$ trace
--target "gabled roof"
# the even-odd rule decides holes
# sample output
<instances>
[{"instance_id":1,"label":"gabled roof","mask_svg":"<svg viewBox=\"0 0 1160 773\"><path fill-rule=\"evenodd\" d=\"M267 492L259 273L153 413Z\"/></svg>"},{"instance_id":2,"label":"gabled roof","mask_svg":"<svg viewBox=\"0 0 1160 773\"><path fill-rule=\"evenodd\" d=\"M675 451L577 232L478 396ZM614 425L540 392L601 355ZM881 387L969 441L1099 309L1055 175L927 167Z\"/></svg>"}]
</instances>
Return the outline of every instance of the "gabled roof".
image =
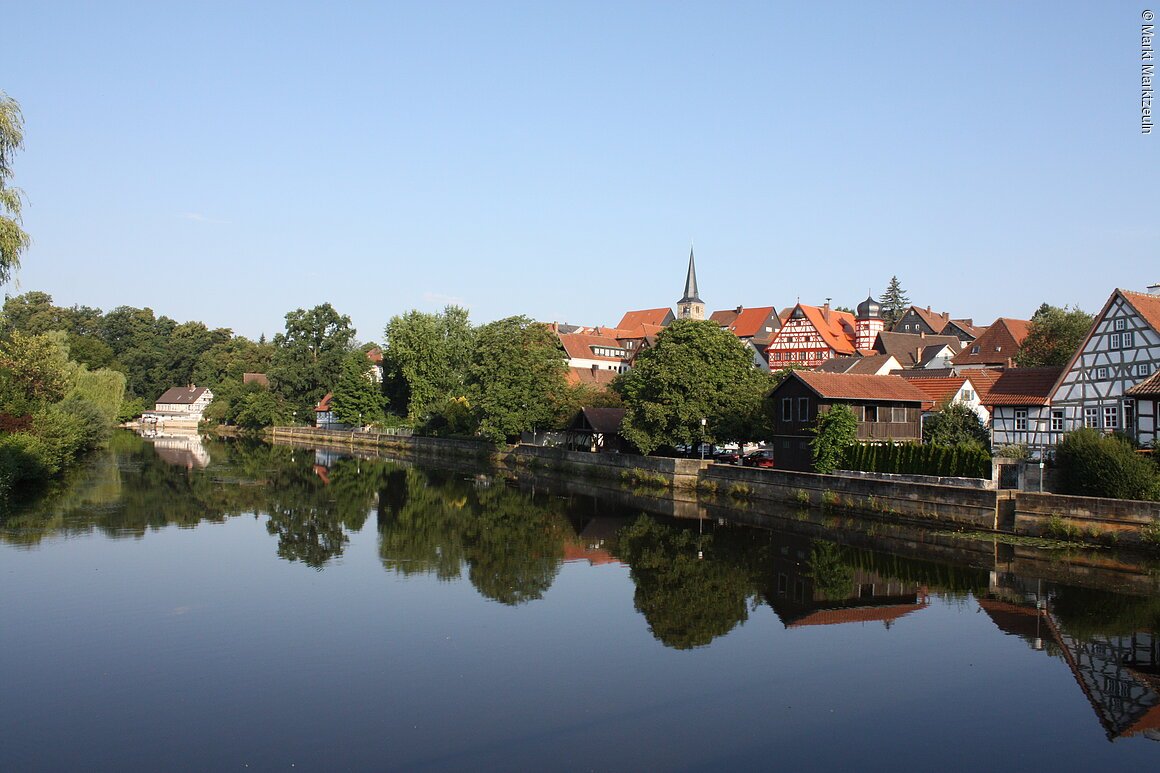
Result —
<instances>
[{"instance_id":1,"label":"gabled roof","mask_svg":"<svg viewBox=\"0 0 1160 773\"><path fill-rule=\"evenodd\" d=\"M973 324L973 319L950 319L939 333L943 335L952 335L954 334L946 332L952 328L957 328L972 338L978 338L986 329L986 327L978 327Z\"/></svg>"},{"instance_id":2,"label":"gabled roof","mask_svg":"<svg viewBox=\"0 0 1160 773\"><path fill-rule=\"evenodd\" d=\"M617 328L623 330L632 330L644 325L651 325L663 327L671 323L675 318L670 308L658 308L625 312Z\"/></svg>"},{"instance_id":3,"label":"gabled roof","mask_svg":"<svg viewBox=\"0 0 1160 773\"><path fill-rule=\"evenodd\" d=\"M912 311L933 331L941 331L951 319L948 312L939 313L931 311L930 307L923 308L913 305L907 311Z\"/></svg>"},{"instance_id":4,"label":"gabled roof","mask_svg":"<svg viewBox=\"0 0 1160 773\"><path fill-rule=\"evenodd\" d=\"M804 315L830 348L840 355L853 355L856 351L854 344L854 331L855 319L853 314L832 309L828 310L821 307L811 306L799 303L793 310L800 309ZM792 315L792 309L790 314L781 318L785 319Z\"/></svg>"},{"instance_id":5,"label":"gabled roof","mask_svg":"<svg viewBox=\"0 0 1160 773\"><path fill-rule=\"evenodd\" d=\"M1126 390L1127 394L1135 396L1160 396L1160 369L1150 377Z\"/></svg>"},{"instance_id":6,"label":"gabled roof","mask_svg":"<svg viewBox=\"0 0 1160 773\"><path fill-rule=\"evenodd\" d=\"M1066 366L1059 375L1055 388L1059 387L1067 373L1074 367L1077 360L1085 350L1091 338L1108 313L1117 296L1122 297L1153 330L1160 334L1160 295L1154 295L1116 288L1111 294L1099 313L1094 316L1092 324L1082 342L1070 358Z\"/></svg>"},{"instance_id":7,"label":"gabled roof","mask_svg":"<svg viewBox=\"0 0 1160 773\"><path fill-rule=\"evenodd\" d=\"M904 379L895 375L876 375L827 373L816 371L792 371L786 381L796 377L821 398L827 399L876 400L923 403L930 401L927 395Z\"/></svg>"},{"instance_id":8,"label":"gabled roof","mask_svg":"<svg viewBox=\"0 0 1160 773\"><path fill-rule=\"evenodd\" d=\"M903 368L913 367L923 362L923 356L927 347L937 347L929 356L933 357L943 346L949 346L952 352L959 352L960 340L954 336L944 335L926 335L880 331L875 340L874 349L880 353L893 355Z\"/></svg>"},{"instance_id":9,"label":"gabled roof","mask_svg":"<svg viewBox=\"0 0 1160 773\"><path fill-rule=\"evenodd\" d=\"M897 360L890 355L873 352L869 355L863 356L835 357L828 359L815 369L816 372L877 375L883 369L896 369L901 367Z\"/></svg>"},{"instance_id":10,"label":"gabled roof","mask_svg":"<svg viewBox=\"0 0 1160 773\"><path fill-rule=\"evenodd\" d=\"M571 384L578 384L589 385L603 388L612 383L619 374L615 371L606 369L599 369L570 367L566 375L567 381Z\"/></svg>"},{"instance_id":11,"label":"gabled roof","mask_svg":"<svg viewBox=\"0 0 1160 773\"><path fill-rule=\"evenodd\" d=\"M1004 370L983 399L988 406L1007 405L1044 405L1048 403L1056 381L1064 369L1058 366L1034 368L1016 368Z\"/></svg>"},{"instance_id":12,"label":"gabled roof","mask_svg":"<svg viewBox=\"0 0 1160 773\"><path fill-rule=\"evenodd\" d=\"M956 366L973 365L1003 365L1011 358L1015 357L1028 333L1030 324L1029 320L1021 320L1009 318L999 318L980 336L956 355L952 361Z\"/></svg>"},{"instance_id":13,"label":"gabled roof","mask_svg":"<svg viewBox=\"0 0 1160 773\"><path fill-rule=\"evenodd\" d=\"M174 387L169 389L156 400L156 404L166 404L191 405L209 390L203 387L199 388L193 385L186 387Z\"/></svg>"},{"instance_id":14,"label":"gabled roof","mask_svg":"<svg viewBox=\"0 0 1160 773\"><path fill-rule=\"evenodd\" d=\"M738 307L735 309L716 311L710 314L709 319L716 322L723 327L729 327L740 314L742 307Z\"/></svg>"},{"instance_id":15,"label":"gabled roof","mask_svg":"<svg viewBox=\"0 0 1160 773\"><path fill-rule=\"evenodd\" d=\"M614 362L620 362L624 360L625 356L612 356L596 353L593 347L620 349L624 348L616 337L602 335L574 333L570 334L559 334L558 338L570 359L584 359Z\"/></svg>"},{"instance_id":16,"label":"gabled roof","mask_svg":"<svg viewBox=\"0 0 1160 773\"><path fill-rule=\"evenodd\" d=\"M331 402L333 398L333 393L328 392L322 399L314 409L317 412L326 412L331 410Z\"/></svg>"},{"instance_id":17,"label":"gabled roof","mask_svg":"<svg viewBox=\"0 0 1160 773\"><path fill-rule=\"evenodd\" d=\"M965 370L958 374L944 375L932 375L932 371L916 370L910 370L898 371L896 375L900 376L922 388L918 381L945 381L956 380L969 382L974 390L978 395L981 402L987 403L987 396L996 381L1005 371L983 368Z\"/></svg>"},{"instance_id":18,"label":"gabled roof","mask_svg":"<svg viewBox=\"0 0 1160 773\"><path fill-rule=\"evenodd\" d=\"M953 376L916 378L908 374L904 378L911 384L925 393L930 400L934 401L936 405L948 402L954 398L967 380L965 376Z\"/></svg>"},{"instance_id":19,"label":"gabled roof","mask_svg":"<svg viewBox=\"0 0 1160 773\"><path fill-rule=\"evenodd\" d=\"M946 344L931 344L922 348L919 353L917 365L921 367L925 367L943 354L944 350L952 356L957 353L958 349L957 345L953 346Z\"/></svg>"},{"instance_id":20,"label":"gabled roof","mask_svg":"<svg viewBox=\"0 0 1160 773\"><path fill-rule=\"evenodd\" d=\"M774 307L757 307L753 308L743 308L728 327L738 338L753 338L764 332L762 328L765 321L770 315L775 313Z\"/></svg>"},{"instance_id":21,"label":"gabled roof","mask_svg":"<svg viewBox=\"0 0 1160 773\"><path fill-rule=\"evenodd\" d=\"M594 432L605 434L614 434L618 433L626 411L622 408L596 408L584 407L580 410L584 421Z\"/></svg>"}]
</instances>

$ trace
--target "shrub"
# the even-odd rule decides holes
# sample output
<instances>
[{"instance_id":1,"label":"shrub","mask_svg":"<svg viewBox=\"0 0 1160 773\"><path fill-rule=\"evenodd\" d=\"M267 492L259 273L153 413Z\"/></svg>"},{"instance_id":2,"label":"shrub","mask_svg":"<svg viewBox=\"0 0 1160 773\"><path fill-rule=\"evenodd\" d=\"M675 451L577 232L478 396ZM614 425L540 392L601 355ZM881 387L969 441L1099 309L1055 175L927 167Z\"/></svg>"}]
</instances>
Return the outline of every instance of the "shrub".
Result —
<instances>
[{"instance_id":1,"label":"shrub","mask_svg":"<svg viewBox=\"0 0 1160 773\"><path fill-rule=\"evenodd\" d=\"M752 487L747 484L738 482L731 485L728 491L730 497L741 499L752 497L753 492Z\"/></svg>"},{"instance_id":2,"label":"shrub","mask_svg":"<svg viewBox=\"0 0 1160 773\"><path fill-rule=\"evenodd\" d=\"M851 446L856 443L858 423L857 417L849 406L842 404L835 404L826 413L818 415L816 425L813 429L815 436L811 442L815 470L820 473L828 474L837 469Z\"/></svg>"},{"instance_id":3,"label":"shrub","mask_svg":"<svg viewBox=\"0 0 1160 773\"><path fill-rule=\"evenodd\" d=\"M1121 499L1150 500L1160 497L1160 479L1154 463L1137 453L1129 441L1119 436L1104 435L1093 429L1083 428L1067 434L1056 448L1056 463L1058 468L1061 493Z\"/></svg>"}]
</instances>

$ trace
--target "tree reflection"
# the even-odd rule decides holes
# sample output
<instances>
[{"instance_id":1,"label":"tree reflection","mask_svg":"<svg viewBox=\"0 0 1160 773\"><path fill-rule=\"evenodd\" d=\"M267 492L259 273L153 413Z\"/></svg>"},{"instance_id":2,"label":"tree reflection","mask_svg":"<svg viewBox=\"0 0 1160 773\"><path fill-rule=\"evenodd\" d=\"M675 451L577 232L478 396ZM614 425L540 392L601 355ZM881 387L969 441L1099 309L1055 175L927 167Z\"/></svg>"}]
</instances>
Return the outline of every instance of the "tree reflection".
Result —
<instances>
[{"instance_id":1,"label":"tree reflection","mask_svg":"<svg viewBox=\"0 0 1160 773\"><path fill-rule=\"evenodd\" d=\"M706 645L748 619L749 601L756 593L751 573L744 562L737 561L727 539L718 542L715 535L701 535L679 527L662 525L649 516L643 515L618 534L617 555L629 564L636 587L634 598L636 609L643 614L656 638L666 645L678 649L687 649Z\"/></svg>"}]
</instances>

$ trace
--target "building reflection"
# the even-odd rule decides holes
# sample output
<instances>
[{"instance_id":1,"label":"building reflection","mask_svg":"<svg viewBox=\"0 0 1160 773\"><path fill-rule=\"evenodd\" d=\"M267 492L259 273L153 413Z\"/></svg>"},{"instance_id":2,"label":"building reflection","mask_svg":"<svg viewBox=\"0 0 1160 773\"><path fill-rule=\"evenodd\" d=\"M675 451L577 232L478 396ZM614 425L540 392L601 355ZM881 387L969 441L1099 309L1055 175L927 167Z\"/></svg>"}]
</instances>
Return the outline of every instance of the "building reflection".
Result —
<instances>
[{"instance_id":1,"label":"building reflection","mask_svg":"<svg viewBox=\"0 0 1160 773\"><path fill-rule=\"evenodd\" d=\"M188 469L205 469L212 459L203 444L200 436L195 432L186 433L174 432L163 433L145 432L141 436L152 445L158 457L168 464Z\"/></svg>"},{"instance_id":2,"label":"building reflection","mask_svg":"<svg viewBox=\"0 0 1160 773\"><path fill-rule=\"evenodd\" d=\"M770 587L764 593L766 601L786 628L854 623L882 623L887 629L901 617L921 610L929 604L929 594L926 588L911 582L885 576L871 570L850 566L844 562L836 544L779 534L780 540L773 553Z\"/></svg>"},{"instance_id":3,"label":"building reflection","mask_svg":"<svg viewBox=\"0 0 1160 773\"><path fill-rule=\"evenodd\" d=\"M1060 658L1066 662L1080 689L1088 700L1110 740L1139 735L1160 742L1160 638L1150 629L1121 634L1094 633L1072 634L1054 611L1055 591L1011 575L995 573L989 596L979 598L979 606L1002 632L1022 638L1034 649Z\"/></svg>"}]
</instances>

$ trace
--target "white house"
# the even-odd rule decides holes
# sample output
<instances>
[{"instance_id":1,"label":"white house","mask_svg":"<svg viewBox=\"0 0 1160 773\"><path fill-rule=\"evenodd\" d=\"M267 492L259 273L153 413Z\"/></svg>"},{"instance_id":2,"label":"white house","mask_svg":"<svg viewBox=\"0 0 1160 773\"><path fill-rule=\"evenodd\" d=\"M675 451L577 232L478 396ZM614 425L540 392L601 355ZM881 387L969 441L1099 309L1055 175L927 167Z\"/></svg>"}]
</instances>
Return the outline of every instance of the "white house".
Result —
<instances>
[{"instance_id":1,"label":"white house","mask_svg":"<svg viewBox=\"0 0 1160 773\"><path fill-rule=\"evenodd\" d=\"M159 431L164 427L196 427L201 420L205 410L213 400L213 393L207 388L201 388L191 385L187 387L175 387L168 390L158 398L154 409L142 414L141 421L142 425L151 425Z\"/></svg>"},{"instance_id":2,"label":"white house","mask_svg":"<svg viewBox=\"0 0 1160 773\"><path fill-rule=\"evenodd\" d=\"M1050 396L1052 415L1061 419L1063 429L1069 431L1081 427L1095 428L1108 432L1120 431L1136 437L1139 431L1135 396L1128 394L1131 388L1149 378L1160 369L1160 285L1153 285L1148 294L1116 289L1095 318L1085 339L1060 376Z\"/></svg>"},{"instance_id":3,"label":"white house","mask_svg":"<svg viewBox=\"0 0 1160 773\"><path fill-rule=\"evenodd\" d=\"M1053 387L1062 371L1060 367L1016 368L1004 370L987 393L985 401L991 413L992 447L1007 445L1024 445L1033 451L1041 451L1058 443L1065 431L1062 411L1052 407L1050 400Z\"/></svg>"}]
</instances>

